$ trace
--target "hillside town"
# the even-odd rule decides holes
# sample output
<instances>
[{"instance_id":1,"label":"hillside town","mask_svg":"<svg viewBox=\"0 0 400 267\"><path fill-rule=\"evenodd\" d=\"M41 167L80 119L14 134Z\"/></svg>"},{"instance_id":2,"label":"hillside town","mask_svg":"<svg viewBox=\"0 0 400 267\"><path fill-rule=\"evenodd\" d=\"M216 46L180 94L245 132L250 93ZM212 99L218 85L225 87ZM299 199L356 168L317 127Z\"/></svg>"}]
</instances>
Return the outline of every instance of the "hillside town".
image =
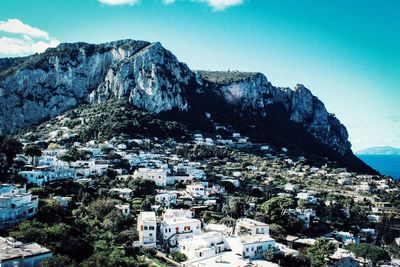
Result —
<instances>
[{"instance_id":1,"label":"hillside town","mask_svg":"<svg viewBox=\"0 0 400 267\"><path fill-rule=\"evenodd\" d=\"M7 138L2 139L1 169L2 183L0 189L1 266L244 266L400 266L400 234L399 183L390 177L349 172L329 160L315 166L309 159L285 148L255 143L236 131L224 136L206 136L198 132L185 142L170 139L148 138L126 139L119 137L103 142L95 141L68 143L56 138L32 140Z\"/></svg>"}]
</instances>

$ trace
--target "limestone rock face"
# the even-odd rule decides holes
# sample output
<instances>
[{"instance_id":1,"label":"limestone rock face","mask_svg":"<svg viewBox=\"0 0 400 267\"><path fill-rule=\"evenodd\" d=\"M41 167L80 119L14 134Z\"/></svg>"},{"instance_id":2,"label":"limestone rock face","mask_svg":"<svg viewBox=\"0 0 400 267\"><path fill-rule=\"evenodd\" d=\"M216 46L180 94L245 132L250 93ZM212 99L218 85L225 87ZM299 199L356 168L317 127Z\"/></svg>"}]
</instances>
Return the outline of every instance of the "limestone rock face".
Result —
<instances>
[{"instance_id":1,"label":"limestone rock face","mask_svg":"<svg viewBox=\"0 0 400 267\"><path fill-rule=\"evenodd\" d=\"M134 106L152 113L158 113L175 109L185 112L190 112L190 105L186 97L190 93L202 94L209 83L213 84L212 88L222 96L228 104L257 112L267 120L269 115L266 108L273 103L281 103L289 114L292 121L302 124L307 131L323 143L342 154L351 151L347 131L335 116L327 112L323 103L302 85L297 85L294 89L274 87L263 74L257 73L250 74L236 73L228 73L226 82L221 76L222 72L216 72L218 82L213 82L206 79L198 72L193 72L183 63L179 62L171 52L162 47L160 43L151 43L144 41L122 40L96 45L84 43L62 44L55 48L48 49L43 53L21 58L0 59L0 135L12 133L29 126L54 117L65 111L84 103L106 101L113 98L126 98Z\"/></svg>"},{"instance_id":2,"label":"limestone rock face","mask_svg":"<svg viewBox=\"0 0 400 267\"><path fill-rule=\"evenodd\" d=\"M0 134L11 133L28 126L56 116L62 112L86 102L102 101L115 97L119 98L128 97L132 104L148 111L156 113L174 108L181 110L187 110L186 100L182 96L186 86L195 76L185 64L179 62L173 54L165 49L158 43L150 43L143 41L123 40L97 45L93 45L84 43L62 44L56 48L49 49L44 53L20 59L0 59Z\"/></svg>"},{"instance_id":3,"label":"limestone rock face","mask_svg":"<svg viewBox=\"0 0 400 267\"><path fill-rule=\"evenodd\" d=\"M312 95L311 91L306 88L302 85L297 85L293 90L289 88L280 88L272 86L264 75L258 73L246 79L222 86L217 89L222 93L228 103L241 106L243 108L257 111L263 116L269 118L265 108L272 103L282 103L290 115L290 120L300 123L305 126L308 132L325 144L340 153L343 154L351 150L351 145L348 139L348 134L346 129L334 115L329 113L322 102L316 97Z\"/></svg>"}]
</instances>

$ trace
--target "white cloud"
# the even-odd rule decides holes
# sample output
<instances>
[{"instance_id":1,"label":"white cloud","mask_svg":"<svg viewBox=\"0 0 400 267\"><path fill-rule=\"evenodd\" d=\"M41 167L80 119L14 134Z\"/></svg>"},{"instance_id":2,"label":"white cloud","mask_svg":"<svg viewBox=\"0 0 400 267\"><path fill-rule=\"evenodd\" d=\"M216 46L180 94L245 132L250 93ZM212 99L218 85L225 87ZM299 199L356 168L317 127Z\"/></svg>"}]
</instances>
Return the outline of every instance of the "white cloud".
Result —
<instances>
[{"instance_id":1,"label":"white cloud","mask_svg":"<svg viewBox=\"0 0 400 267\"><path fill-rule=\"evenodd\" d=\"M119 5L133 5L137 4L140 0L99 0L100 3L108 5L114 5L112 6Z\"/></svg>"},{"instance_id":2,"label":"white cloud","mask_svg":"<svg viewBox=\"0 0 400 267\"><path fill-rule=\"evenodd\" d=\"M241 5L243 2L243 0L198 0L196 1L206 3L211 7L212 7L214 11L220 11L232 6Z\"/></svg>"},{"instance_id":3,"label":"white cloud","mask_svg":"<svg viewBox=\"0 0 400 267\"><path fill-rule=\"evenodd\" d=\"M0 21L0 31L16 34L23 34L30 37L37 38L44 38L48 39L49 38L49 34L47 32L23 23L23 22L17 19L9 19L6 21Z\"/></svg>"},{"instance_id":4,"label":"white cloud","mask_svg":"<svg viewBox=\"0 0 400 267\"><path fill-rule=\"evenodd\" d=\"M6 21L0 21L0 55L11 56L18 56L44 52L48 48L57 46L60 42L55 38L51 37L47 32L42 30L23 23L23 22L17 19L9 19ZM9 36L5 36L6 33Z\"/></svg>"}]
</instances>

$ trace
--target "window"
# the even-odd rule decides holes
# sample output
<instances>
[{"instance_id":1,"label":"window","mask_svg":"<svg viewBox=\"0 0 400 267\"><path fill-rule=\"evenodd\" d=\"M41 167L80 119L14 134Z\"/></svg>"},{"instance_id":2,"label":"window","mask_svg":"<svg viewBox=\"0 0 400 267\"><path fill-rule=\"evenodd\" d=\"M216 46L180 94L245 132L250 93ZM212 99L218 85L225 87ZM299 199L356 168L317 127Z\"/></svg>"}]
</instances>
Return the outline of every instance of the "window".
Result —
<instances>
[{"instance_id":1,"label":"window","mask_svg":"<svg viewBox=\"0 0 400 267\"><path fill-rule=\"evenodd\" d=\"M152 237L153 236L152 233L149 233L149 236Z\"/></svg>"},{"instance_id":2,"label":"window","mask_svg":"<svg viewBox=\"0 0 400 267\"><path fill-rule=\"evenodd\" d=\"M184 231L190 231L190 226L185 226L184 229Z\"/></svg>"},{"instance_id":3,"label":"window","mask_svg":"<svg viewBox=\"0 0 400 267\"><path fill-rule=\"evenodd\" d=\"M154 226L149 226L149 230L154 230Z\"/></svg>"},{"instance_id":4,"label":"window","mask_svg":"<svg viewBox=\"0 0 400 267\"><path fill-rule=\"evenodd\" d=\"M144 226L144 230L148 230L148 227L146 226Z\"/></svg>"},{"instance_id":5,"label":"window","mask_svg":"<svg viewBox=\"0 0 400 267\"><path fill-rule=\"evenodd\" d=\"M167 227L165 230L165 233L169 232L168 231Z\"/></svg>"},{"instance_id":6,"label":"window","mask_svg":"<svg viewBox=\"0 0 400 267\"><path fill-rule=\"evenodd\" d=\"M249 248L246 248L246 252L249 252Z\"/></svg>"}]
</instances>

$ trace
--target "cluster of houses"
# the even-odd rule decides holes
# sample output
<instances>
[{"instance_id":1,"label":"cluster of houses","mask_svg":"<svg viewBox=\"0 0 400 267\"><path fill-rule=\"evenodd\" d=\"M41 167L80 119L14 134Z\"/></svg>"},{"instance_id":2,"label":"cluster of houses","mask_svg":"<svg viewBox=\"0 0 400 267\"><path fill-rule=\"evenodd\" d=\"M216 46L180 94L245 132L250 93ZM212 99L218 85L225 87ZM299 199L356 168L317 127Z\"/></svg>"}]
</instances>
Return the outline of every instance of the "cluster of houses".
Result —
<instances>
[{"instance_id":1,"label":"cluster of houses","mask_svg":"<svg viewBox=\"0 0 400 267\"><path fill-rule=\"evenodd\" d=\"M188 260L181 265L184 266L199 266L211 260L216 260L221 257L228 258L232 257L238 260L237 255L240 255L239 259L259 260L263 258L263 253L276 248L274 239L270 237L268 224L245 218L238 219L233 230L228 231L224 225L215 225L202 228L202 224L200 220L193 217L194 215L191 210L177 209L166 209L160 218L157 217L155 212L141 212L138 217L137 222L137 227L139 239L135 244L136 246L155 247L162 247L170 251L178 251L186 255Z\"/></svg>"},{"instance_id":2,"label":"cluster of houses","mask_svg":"<svg viewBox=\"0 0 400 267\"><path fill-rule=\"evenodd\" d=\"M371 201L372 205L368 209L368 221L379 222L385 214L400 215L399 209L388 202L381 201L375 197L379 192L395 193L397 189L389 180L369 175L358 175L344 171L332 173L324 167L313 167L298 163L303 162L304 158L293 159L288 156L288 149L282 148L274 156L272 147L263 145L258 148L264 152L269 164L268 171L261 171L259 166L247 165L241 169L229 168L229 161L223 167L225 172L214 175L221 180L216 184L209 182L204 171L207 163L191 161L178 157L157 143L151 151L129 151L125 144L106 142L102 144L92 141L84 145L75 143L76 149L88 152L88 159L71 162L62 161L59 157L68 151L62 148L43 150L43 154L34 161L27 159L23 154L16 157L27 162L18 171L29 183L42 186L55 181L66 179L78 181L104 175L111 168L118 173L116 180L140 179L153 181L157 188L154 198L155 202L150 211L141 211L137 217L138 240L134 240L133 247L151 247L170 252L178 251L186 255L187 259L181 266L248 266L249 262L258 266L277 266L263 259L263 255L269 251L298 257L303 248L308 247L315 243L316 239L293 236L287 236L285 245L277 242L269 236L269 225L249 218L239 218L232 228L221 224L203 224L199 215L201 211L213 208L220 211L226 203L227 188L223 186L229 183L236 189L242 185L245 175L249 175L261 177L253 187L269 197L277 195L290 198L307 204L305 208L299 207L285 210L283 215L288 215L303 223L304 230L310 229L314 221L319 221L315 207L322 204L327 206L332 205L333 201L324 202L318 195L318 189L304 188L301 184L304 179L321 177ZM25 190L12 185L0 185L0 229L6 229L16 224L21 220L36 215L38 208L38 198ZM326 235L337 248L331 258L337 266L358 266L357 260L348 250L342 249L343 245L362 242L361 238L343 230ZM219 135L215 140L196 133L193 137L193 144L212 146L217 145L233 145L242 146L251 144L248 139L234 132L230 138L222 139ZM135 198L133 189L120 185L110 189L109 193L127 201L114 207L127 217L132 213L129 201ZM107 147L129 164L128 169L116 169L101 147ZM282 186L273 192L268 190L270 184L274 182L274 173L293 182L284 182ZM66 209L71 199L67 197L53 197ZM375 229L360 229L364 236L376 238ZM0 247L2 242L8 246L18 246L12 240L0 239ZM149 143L148 139L130 140L141 145ZM247 203L252 212L256 210L255 203ZM176 205L191 207L187 209L174 209ZM43 250L42 254L46 257L52 252Z\"/></svg>"}]
</instances>

